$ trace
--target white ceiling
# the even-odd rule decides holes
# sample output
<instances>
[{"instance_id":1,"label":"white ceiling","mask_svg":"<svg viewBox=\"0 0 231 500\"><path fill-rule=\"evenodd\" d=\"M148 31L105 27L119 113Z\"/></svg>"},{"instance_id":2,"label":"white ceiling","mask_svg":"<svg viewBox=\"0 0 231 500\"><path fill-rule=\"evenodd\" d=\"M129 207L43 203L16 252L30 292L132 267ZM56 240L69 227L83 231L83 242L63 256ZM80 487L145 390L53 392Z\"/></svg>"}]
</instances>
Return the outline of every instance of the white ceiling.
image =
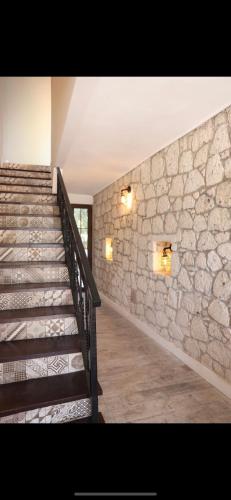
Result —
<instances>
[{"instance_id":1,"label":"white ceiling","mask_svg":"<svg viewBox=\"0 0 231 500\"><path fill-rule=\"evenodd\" d=\"M63 173L69 192L93 195L147 158L180 137L196 127L231 103L231 77L77 77L65 128L66 132L63 136L60 151L59 163L63 168Z\"/></svg>"}]
</instances>

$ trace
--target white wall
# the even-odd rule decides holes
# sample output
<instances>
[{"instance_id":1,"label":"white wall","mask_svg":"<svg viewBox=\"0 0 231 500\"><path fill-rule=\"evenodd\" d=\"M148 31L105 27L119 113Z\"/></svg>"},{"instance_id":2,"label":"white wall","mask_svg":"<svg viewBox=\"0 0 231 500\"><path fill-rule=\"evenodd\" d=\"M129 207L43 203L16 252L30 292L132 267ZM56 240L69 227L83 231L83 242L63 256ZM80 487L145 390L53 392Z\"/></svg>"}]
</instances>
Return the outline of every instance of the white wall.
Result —
<instances>
[{"instance_id":1,"label":"white wall","mask_svg":"<svg viewBox=\"0 0 231 500\"><path fill-rule=\"evenodd\" d=\"M2 116L2 143L1 162L7 161L19 163L38 164L50 165L51 161L51 77L5 77L1 79L0 90L3 103Z\"/></svg>"},{"instance_id":2,"label":"white wall","mask_svg":"<svg viewBox=\"0 0 231 500\"><path fill-rule=\"evenodd\" d=\"M75 85L76 77L52 77L51 80L51 157L52 165L57 166L58 158L58 153L60 146L68 112L73 91L74 85Z\"/></svg>"},{"instance_id":3,"label":"white wall","mask_svg":"<svg viewBox=\"0 0 231 500\"><path fill-rule=\"evenodd\" d=\"M70 203L77 204L85 204L92 205L93 203L93 198L91 195L87 195L71 193L68 192L69 200L70 198Z\"/></svg>"},{"instance_id":4,"label":"white wall","mask_svg":"<svg viewBox=\"0 0 231 500\"><path fill-rule=\"evenodd\" d=\"M3 135L3 130L2 125L3 121L3 112L2 108L3 100L3 85L2 78L0 78L0 161L1 163L2 153Z\"/></svg>"}]
</instances>

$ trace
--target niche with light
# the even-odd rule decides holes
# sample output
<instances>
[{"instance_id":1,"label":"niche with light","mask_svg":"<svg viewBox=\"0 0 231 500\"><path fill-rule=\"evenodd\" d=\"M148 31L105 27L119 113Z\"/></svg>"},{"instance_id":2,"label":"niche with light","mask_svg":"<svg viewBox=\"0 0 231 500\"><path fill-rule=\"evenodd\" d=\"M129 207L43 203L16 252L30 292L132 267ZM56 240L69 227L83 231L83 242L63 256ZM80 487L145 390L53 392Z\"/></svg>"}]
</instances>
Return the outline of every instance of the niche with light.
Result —
<instances>
[{"instance_id":1,"label":"niche with light","mask_svg":"<svg viewBox=\"0 0 231 500\"><path fill-rule=\"evenodd\" d=\"M168 242L154 242L153 266L154 273L155 272L164 275L171 275L171 271L172 253L173 252L172 248L172 244Z\"/></svg>"},{"instance_id":2,"label":"niche with light","mask_svg":"<svg viewBox=\"0 0 231 500\"><path fill-rule=\"evenodd\" d=\"M129 186L121 190L121 203L125 205L128 209L130 209L132 205L132 196L131 187Z\"/></svg>"},{"instance_id":3,"label":"niche with light","mask_svg":"<svg viewBox=\"0 0 231 500\"><path fill-rule=\"evenodd\" d=\"M111 261L113 260L113 253L112 238L106 238L105 241L105 256L106 260Z\"/></svg>"}]
</instances>

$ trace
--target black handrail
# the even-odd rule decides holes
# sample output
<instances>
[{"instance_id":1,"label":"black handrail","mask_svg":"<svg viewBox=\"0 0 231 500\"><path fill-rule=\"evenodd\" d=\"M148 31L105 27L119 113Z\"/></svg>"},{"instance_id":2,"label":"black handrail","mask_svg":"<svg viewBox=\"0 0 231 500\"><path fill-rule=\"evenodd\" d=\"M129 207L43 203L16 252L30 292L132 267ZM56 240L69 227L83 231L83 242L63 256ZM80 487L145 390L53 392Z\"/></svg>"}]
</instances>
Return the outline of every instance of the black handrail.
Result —
<instances>
[{"instance_id":1,"label":"black handrail","mask_svg":"<svg viewBox=\"0 0 231 500\"><path fill-rule=\"evenodd\" d=\"M98 394L97 371L96 334L96 313L95 308L101 306L101 300L99 296L93 275L83 245L76 223L59 166L57 168L57 198L60 209L61 221L64 241L65 255L70 277L70 283L75 311L83 358L84 366L86 374L89 392L91 399L91 422L98 422Z\"/></svg>"}]
</instances>

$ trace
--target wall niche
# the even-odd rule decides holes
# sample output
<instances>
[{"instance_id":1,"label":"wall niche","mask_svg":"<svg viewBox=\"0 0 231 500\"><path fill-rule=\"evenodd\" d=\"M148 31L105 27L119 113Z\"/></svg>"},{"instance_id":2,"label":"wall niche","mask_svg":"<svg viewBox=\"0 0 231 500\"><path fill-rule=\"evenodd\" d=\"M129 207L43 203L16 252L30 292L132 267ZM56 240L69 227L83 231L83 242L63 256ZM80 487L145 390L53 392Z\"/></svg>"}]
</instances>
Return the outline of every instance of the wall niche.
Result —
<instances>
[{"instance_id":1,"label":"wall niche","mask_svg":"<svg viewBox=\"0 0 231 500\"><path fill-rule=\"evenodd\" d=\"M105 239L105 250L104 257L107 259L105 260L112 261L113 259L113 243L112 238L109 238L109 237Z\"/></svg>"},{"instance_id":2,"label":"wall niche","mask_svg":"<svg viewBox=\"0 0 231 500\"><path fill-rule=\"evenodd\" d=\"M164 275L170 276L171 275L172 267L172 260L173 246L171 242L165 241L157 241L153 242L153 269L154 273Z\"/></svg>"}]
</instances>

